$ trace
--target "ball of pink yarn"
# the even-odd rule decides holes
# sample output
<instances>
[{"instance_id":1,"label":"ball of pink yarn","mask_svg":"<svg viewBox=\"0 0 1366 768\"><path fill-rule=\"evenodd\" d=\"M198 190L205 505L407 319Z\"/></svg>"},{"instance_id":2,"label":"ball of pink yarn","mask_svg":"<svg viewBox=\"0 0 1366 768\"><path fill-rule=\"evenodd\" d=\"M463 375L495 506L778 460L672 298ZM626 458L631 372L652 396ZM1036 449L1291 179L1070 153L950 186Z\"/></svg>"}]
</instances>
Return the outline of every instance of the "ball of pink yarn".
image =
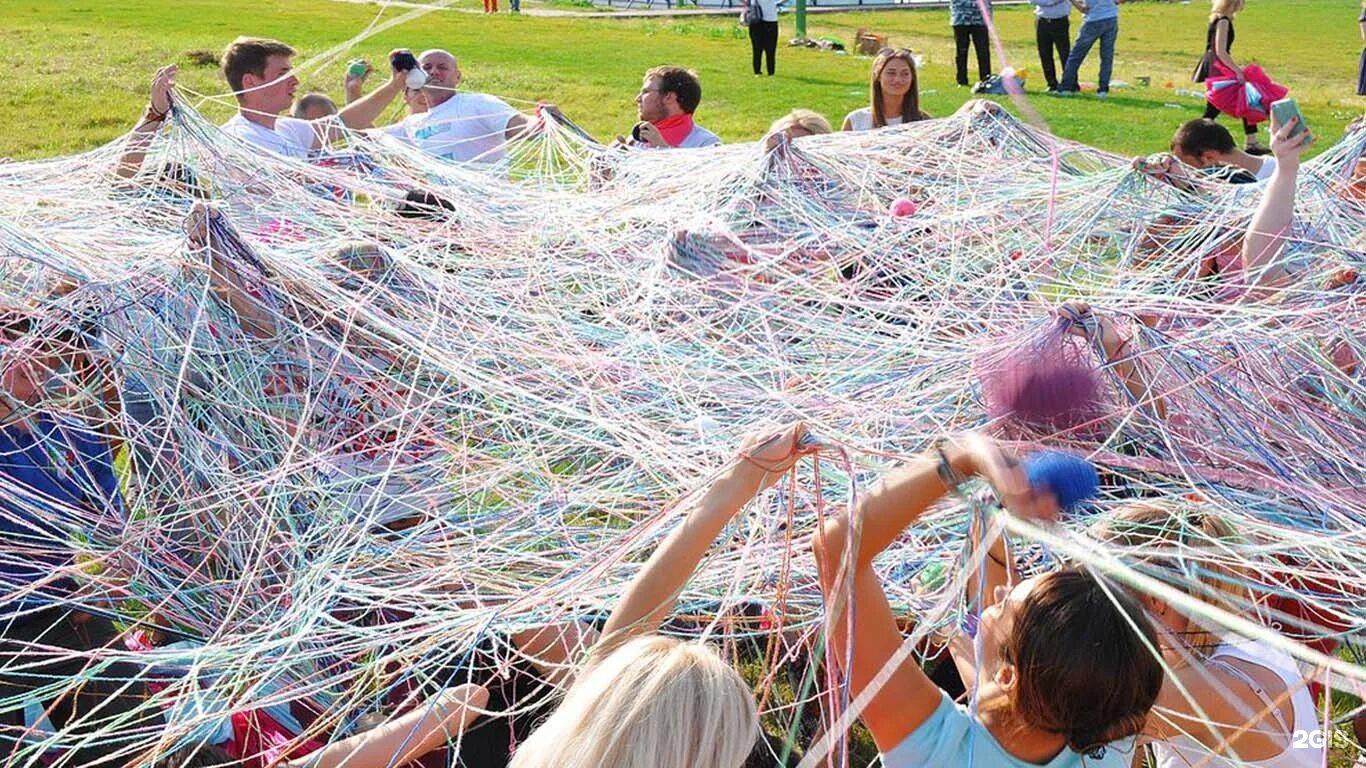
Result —
<instances>
[{"instance_id":1,"label":"ball of pink yarn","mask_svg":"<svg viewBox=\"0 0 1366 768\"><path fill-rule=\"evenodd\" d=\"M1099 382L1093 369L1077 361L1070 361L1057 354L1040 354L1036 351L1021 351L1002 361L985 375L983 382L988 412L991 417L1007 417L1017 422L1041 428L1068 429L1084 424L1096 417L1100 390Z\"/></svg>"},{"instance_id":2,"label":"ball of pink yarn","mask_svg":"<svg viewBox=\"0 0 1366 768\"><path fill-rule=\"evenodd\" d=\"M902 217L914 215L918 210L918 206L911 200L904 198L899 198L891 203L889 210L891 216L898 217Z\"/></svg>"}]
</instances>

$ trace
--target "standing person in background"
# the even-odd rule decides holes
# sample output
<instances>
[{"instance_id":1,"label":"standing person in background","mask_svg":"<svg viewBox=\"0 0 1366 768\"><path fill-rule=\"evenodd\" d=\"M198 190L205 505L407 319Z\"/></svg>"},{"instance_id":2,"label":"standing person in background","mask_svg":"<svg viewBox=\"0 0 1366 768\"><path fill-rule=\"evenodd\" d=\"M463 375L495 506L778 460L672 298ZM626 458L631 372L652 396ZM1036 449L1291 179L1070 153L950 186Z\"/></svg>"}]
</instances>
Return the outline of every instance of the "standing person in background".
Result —
<instances>
[{"instance_id":1,"label":"standing person in background","mask_svg":"<svg viewBox=\"0 0 1366 768\"><path fill-rule=\"evenodd\" d=\"M887 48L880 51L873 63L870 81L870 106L853 111L846 116L842 127L842 131L860 131L898 125L908 122L930 119L930 115L921 110L919 105L918 78L916 66L912 52L908 49L897 49Z\"/></svg>"},{"instance_id":2,"label":"standing person in background","mask_svg":"<svg viewBox=\"0 0 1366 768\"><path fill-rule=\"evenodd\" d=\"M491 13L496 14L498 11L498 7L497 0L484 0L483 5L484 13L488 14Z\"/></svg>"},{"instance_id":3,"label":"standing person in background","mask_svg":"<svg viewBox=\"0 0 1366 768\"><path fill-rule=\"evenodd\" d=\"M1359 68L1358 81L1356 94L1366 96L1366 0L1363 0L1361 13L1358 20L1360 29L1360 33L1363 41L1363 48Z\"/></svg>"},{"instance_id":4,"label":"standing person in background","mask_svg":"<svg viewBox=\"0 0 1366 768\"><path fill-rule=\"evenodd\" d=\"M1104 99L1108 97L1110 81L1113 68L1115 46L1118 32L1118 15L1117 0L1072 0L1073 5L1083 12L1083 24L1065 65L1063 77L1055 94L1065 96L1081 91L1078 80L1080 68L1095 43L1099 40L1101 61L1098 79L1097 98Z\"/></svg>"},{"instance_id":5,"label":"standing person in background","mask_svg":"<svg viewBox=\"0 0 1366 768\"><path fill-rule=\"evenodd\" d=\"M988 31L983 13L983 7L990 13L990 0L950 0L950 19L955 39L955 56L957 83L961 86L970 85L967 74L967 62L969 42L975 47L979 74L979 82L985 80L991 75L990 44Z\"/></svg>"},{"instance_id":6,"label":"standing person in background","mask_svg":"<svg viewBox=\"0 0 1366 768\"><path fill-rule=\"evenodd\" d=\"M1203 83L1211 73L1213 64L1217 60L1236 75L1240 86L1244 81L1243 72L1229 53L1235 38L1233 18L1244 6L1244 0L1212 0L1209 25L1207 31L1207 48L1192 78L1195 82ZM1265 155L1271 153L1257 141L1257 126L1244 118L1245 149L1251 154ZM1215 120L1221 111L1212 103L1207 102L1204 114L1205 119Z\"/></svg>"},{"instance_id":7,"label":"standing person in background","mask_svg":"<svg viewBox=\"0 0 1366 768\"><path fill-rule=\"evenodd\" d=\"M1029 0L1035 7L1035 16L1036 40L1043 74L1047 84L1047 91L1052 94L1058 90L1059 83L1052 52L1056 49L1058 57L1058 66L1065 68L1070 52L1070 22L1071 0Z\"/></svg>"},{"instance_id":8,"label":"standing person in background","mask_svg":"<svg viewBox=\"0 0 1366 768\"><path fill-rule=\"evenodd\" d=\"M751 21L748 27L749 37L751 43L753 72L756 77L761 75L760 67L762 58L766 56L767 74L772 77L775 73L775 58L779 32L777 0L745 0L746 10L752 5L757 9L759 18Z\"/></svg>"}]
</instances>

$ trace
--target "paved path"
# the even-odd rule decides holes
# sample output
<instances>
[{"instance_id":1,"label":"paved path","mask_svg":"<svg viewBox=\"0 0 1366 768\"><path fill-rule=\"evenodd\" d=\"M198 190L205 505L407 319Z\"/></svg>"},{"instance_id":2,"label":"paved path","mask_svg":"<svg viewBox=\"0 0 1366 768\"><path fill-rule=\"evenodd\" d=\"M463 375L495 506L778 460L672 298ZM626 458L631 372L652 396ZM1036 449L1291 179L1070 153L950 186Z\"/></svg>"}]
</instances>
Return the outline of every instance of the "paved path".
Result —
<instances>
[{"instance_id":1,"label":"paved path","mask_svg":"<svg viewBox=\"0 0 1366 768\"><path fill-rule=\"evenodd\" d=\"M521 12L526 15L539 17L610 18L626 19L631 18L738 15L740 6L728 7L657 8L640 3L646 7L624 6L617 10L593 11L582 11L540 6L533 2L523 2ZM894 4L807 7L808 14L814 14L859 11L936 8L947 8L948 0L903 0ZM455 6L406 0L390 0L386 3L381 0L333 0L354 4L377 5L385 4L392 7L476 14L482 14L482 10L471 6ZM995 5L1025 4L1026 0L995 0Z\"/></svg>"}]
</instances>

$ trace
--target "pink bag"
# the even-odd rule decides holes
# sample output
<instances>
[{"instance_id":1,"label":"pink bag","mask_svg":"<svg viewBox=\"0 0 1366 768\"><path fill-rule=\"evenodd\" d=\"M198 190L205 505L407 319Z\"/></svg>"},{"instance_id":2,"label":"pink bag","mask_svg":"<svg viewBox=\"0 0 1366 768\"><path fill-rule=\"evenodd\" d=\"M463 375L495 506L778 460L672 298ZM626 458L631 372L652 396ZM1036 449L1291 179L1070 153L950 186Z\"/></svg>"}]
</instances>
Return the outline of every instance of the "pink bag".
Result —
<instances>
[{"instance_id":1,"label":"pink bag","mask_svg":"<svg viewBox=\"0 0 1366 768\"><path fill-rule=\"evenodd\" d=\"M1258 65L1250 64L1243 67L1244 83L1240 85L1235 74L1224 64L1216 59L1212 62L1211 71L1205 82L1208 102L1224 113L1254 123L1265 122L1268 118L1271 103L1285 97L1288 89L1272 81Z\"/></svg>"}]
</instances>

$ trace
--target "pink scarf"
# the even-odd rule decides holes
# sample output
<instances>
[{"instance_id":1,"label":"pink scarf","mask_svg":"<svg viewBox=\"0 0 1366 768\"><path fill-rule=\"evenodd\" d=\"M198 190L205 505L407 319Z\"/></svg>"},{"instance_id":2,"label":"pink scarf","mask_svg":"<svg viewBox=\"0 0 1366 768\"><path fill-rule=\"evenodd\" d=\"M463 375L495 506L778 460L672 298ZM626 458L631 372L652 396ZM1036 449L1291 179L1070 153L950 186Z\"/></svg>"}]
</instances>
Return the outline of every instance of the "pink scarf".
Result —
<instances>
[{"instance_id":1,"label":"pink scarf","mask_svg":"<svg viewBox=\"0 0 1366 768\"><path fill-rule=\"evenodd\" d=\"M674 116L667 117L653 123L659 130L666 142L672 147L678 147L690 134L694 127L693 115L686 113L681 113Z\"/></svg>"}]
</instances>

